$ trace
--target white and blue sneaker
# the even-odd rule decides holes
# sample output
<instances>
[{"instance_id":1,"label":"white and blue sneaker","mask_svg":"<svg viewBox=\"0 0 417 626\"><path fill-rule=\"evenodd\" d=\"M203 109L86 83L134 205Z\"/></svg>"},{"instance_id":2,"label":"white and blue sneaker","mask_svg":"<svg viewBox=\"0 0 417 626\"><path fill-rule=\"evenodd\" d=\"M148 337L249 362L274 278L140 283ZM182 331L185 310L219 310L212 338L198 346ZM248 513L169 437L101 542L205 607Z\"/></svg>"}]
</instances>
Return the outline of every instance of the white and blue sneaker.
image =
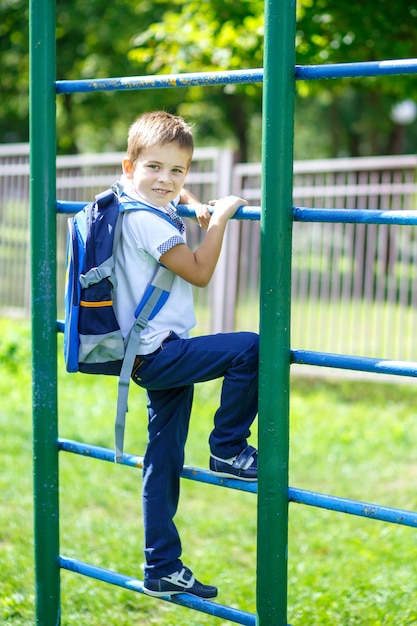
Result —
<instances>
[{"instance_id":1,"label":"white and blue sneaker","mask_svg":"<svg viewBox=\"0 0 417 626\"><path fill-rule=\"evenodd\" d=\"M145 579L144 584L144 592L148 595L156 597L160 597L169 596L182 593L188 593L201 598L212 598L216 597L218 591L216 587L203 584L196 580L190 569L183 567L182 569L171 574L158 579Z\"/></svg>"},{"instance_id":2,"label":"white and blue sneaker","mask_svg":"<svg viewBox=\"0 0 417 626\"><path fill-rule=\"evenodd\" d=\"M212 473L220 477L240 479L240 480L253 482L258 480L258 454L256 449L252 446L248 445L240 454L229 459L221 459L213 455L210 456L210 469Z\"/></svg>"}]
</instances>

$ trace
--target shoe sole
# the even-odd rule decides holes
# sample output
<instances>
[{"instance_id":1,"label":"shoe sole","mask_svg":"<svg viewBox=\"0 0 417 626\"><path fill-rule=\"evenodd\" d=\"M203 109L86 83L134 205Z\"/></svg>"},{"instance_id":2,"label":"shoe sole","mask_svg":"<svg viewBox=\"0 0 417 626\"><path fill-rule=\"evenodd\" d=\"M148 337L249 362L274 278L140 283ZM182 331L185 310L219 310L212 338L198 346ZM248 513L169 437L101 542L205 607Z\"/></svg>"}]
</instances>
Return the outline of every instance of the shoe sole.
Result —
<instances>
[{"instance_id":1,"label":"shoe sole","mask_svg":"<svg viewBox=\"0 0 417 626\"><path fill-rule=\"evenodd\" d=\"M144 587L143 589L145 594L154 597L160 597L158 598L166 597L170 597L171 595L175 595L184 592L178 591L166 591L162 592L150 590Z\"/></svg>"},{"instance_id":2,"label":"shoe sole","mask_svg":"<svg viewBox=\"0 0 417 626\"><path fill-rule=\"evenodd\" d=\"M143 590L145 594L150 596L159 598L168 597L179 594L186 593L202 599L209 599L217 597L217 591L211 595L207 595L203 596L202 595L198 595L186 589L182 590L162 591L156 591L150 590L144 587L143 586Z\"/></svg>"},{"instance_id":3,"label":"shoe sole","mask_svg":"<svg viewBox=\"0 0 417 626\"><path fill-rule=\"evenodd\" d=\"M218 477L226 478L245 481L246 482L257 482L257 477L246 477L238 476L234 474L223 472L218 472L214 470L210 470L212 474Z\"/></svg>"}]
</instances>

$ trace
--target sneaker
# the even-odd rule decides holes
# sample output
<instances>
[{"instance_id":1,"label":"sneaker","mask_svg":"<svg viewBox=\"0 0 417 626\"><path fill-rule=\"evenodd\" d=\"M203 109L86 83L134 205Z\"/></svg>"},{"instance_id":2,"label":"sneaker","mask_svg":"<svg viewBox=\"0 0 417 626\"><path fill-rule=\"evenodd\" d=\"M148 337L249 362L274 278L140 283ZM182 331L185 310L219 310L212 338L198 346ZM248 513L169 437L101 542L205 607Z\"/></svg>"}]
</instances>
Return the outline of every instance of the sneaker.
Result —
<instances>
[{"instance_id":1,"label":"sneaker","mask_svg":"<svg viewBox=\"0 0 417 626\"><path fill-rule=\"evenodd\" d=\"M239 455L231 459L223 460L213 456L210 457L210 468L211 472L220 477L235 478L245 481L257 481L258 475L258 454L256 449L251 446L247 446Z\"/></svg>"},{"instance_id":2,"label":"sneaker","mask_svg":"<svg viewBox=\"0 0 417 626\"><path fill-rule=\"evenodd\" d=\"M145 579L144 584L144 592L149 595L156 597L161 597L184 593L188 593L201 598L213 598L217 596L217 588L213 586L205 585L196 580L190 569L183 567L182 569L167 576L157 579Z\"/></svg>"}]
</instances>

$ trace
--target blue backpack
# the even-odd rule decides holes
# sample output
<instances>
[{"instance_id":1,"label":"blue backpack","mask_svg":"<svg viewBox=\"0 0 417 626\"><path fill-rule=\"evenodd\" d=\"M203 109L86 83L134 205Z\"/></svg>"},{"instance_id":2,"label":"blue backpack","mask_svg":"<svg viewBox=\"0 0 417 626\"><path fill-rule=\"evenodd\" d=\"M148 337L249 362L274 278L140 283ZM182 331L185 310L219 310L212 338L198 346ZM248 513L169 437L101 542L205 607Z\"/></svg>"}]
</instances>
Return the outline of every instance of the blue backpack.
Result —
<instances>
[{"instance_id":1,"label":"blue backpack","mask_svg":"<svg viewBox=\"0 0 417 626\"><path fill-rule=\"evenodd\" d=\"M168 216L153 208L139 202L120 203L116 193L110 189L96 196L95 202L87 204L82 210L68 220L67 257L66 267L65 298L64 354L67 371L119 376L115 432L116 462L123 460L123 444L130 378L139 345L141 331L163 306L169 296L174 274L161 264L135 311L136 319L127 337L123 338L113 307L113 294L117 286L114 270L114 256L120 239L123 216L127 210L146 210L154 213L175 225Z\"/></svg>"}]
</instances>

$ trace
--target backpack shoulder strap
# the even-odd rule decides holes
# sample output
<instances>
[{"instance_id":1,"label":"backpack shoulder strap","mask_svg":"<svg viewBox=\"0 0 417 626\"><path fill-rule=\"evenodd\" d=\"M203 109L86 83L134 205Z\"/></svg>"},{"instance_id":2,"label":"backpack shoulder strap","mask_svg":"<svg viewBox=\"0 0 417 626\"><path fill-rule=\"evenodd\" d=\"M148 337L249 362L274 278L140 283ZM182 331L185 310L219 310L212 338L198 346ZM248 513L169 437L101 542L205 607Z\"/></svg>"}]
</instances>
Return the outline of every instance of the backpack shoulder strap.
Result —
<instances>
[{"instance_id":1,"label":"backpack shoulder strap","mask_svg":"<svg viewBox=\"0 0 417 626\"><path fill-rule=\"evenodd\" d=\"M112 188L110 188L96 195L95 198L96 202L102 207L104 208L109 205L112 201L116 200L118 201L117 195Z\"/></svg>"},{"instance_id":2,"label":"backpack shoulder strap","mask_svg":"<svg viewBox=\"0 0 417 626\"><path fill-rule=\"evenodd\" d=\"M167 268L160 264L153 279L147 289L135 312L136 319L125 341L125 354L118 382L117 407L115 426L115 462L122 462L126 416L128 409L128 398L130 379L140 340L141 333L151 319L155 316L165 303L169 296L174 278L174 274ZM142 203L119 203L119 210L122 214L129 210L146 210L152 212L176 226L169 216ZM114 240L115 247L120 239L121 220L117 222Z\"/></svg>"},{"instance_id":3,"label":"backpack shoulder strap","mask_svg":"<svg viewBox=\"0 0 417 626\"><path fill-rule=\"evenodd\" d=\"M118 383L117 414L116 413L115 434L116 450L115 463L123 461L123 446L126 416L128 409L128 396L130 379L139 344L141 332L161 308L168 298L174 277L174 274L164 266L160 265L140 304L136 312L137 317L125 342L125 354Z\"/></svg>"},{"instance_id":4,"label":"backpack shoulder strap","mask_svg":"<svg viewBox=\"0 0 417 626\"><path fill-rule=\"evenodd\" d=\"M131 375L139 344L141 332L147 325L149 320L153 318L165 303L168 298L172 285L174 274L167 268L162 265L160 265L152 281L142 299L135 313L136 319L125 342L125 354L118 382L117 410L115 426L115 444L116 450L115 463L123 461L123 449L126 415L128 408L128 395Z\"/></svg>"}]
</instances>

